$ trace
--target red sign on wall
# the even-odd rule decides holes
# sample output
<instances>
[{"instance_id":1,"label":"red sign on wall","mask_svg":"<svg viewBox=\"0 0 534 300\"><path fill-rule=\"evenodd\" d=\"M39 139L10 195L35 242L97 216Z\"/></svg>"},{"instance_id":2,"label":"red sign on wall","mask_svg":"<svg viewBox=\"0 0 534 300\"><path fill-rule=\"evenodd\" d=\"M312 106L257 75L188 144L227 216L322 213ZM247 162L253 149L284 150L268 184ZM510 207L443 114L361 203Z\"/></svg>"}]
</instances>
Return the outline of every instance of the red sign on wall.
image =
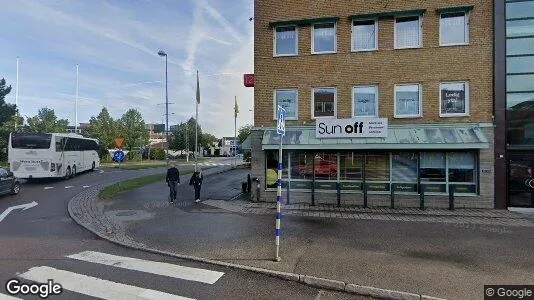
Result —
<instances>
[{"instance_id":1,"label":"red sign on wall","mask_svg":"<svg viewBox=\"0 0 534 300\"><path fill-rule=\"evenodd\" d=\"M254 87L254 74L244 74L244 86L247 87Z\"/></svg>"}]
</instances>

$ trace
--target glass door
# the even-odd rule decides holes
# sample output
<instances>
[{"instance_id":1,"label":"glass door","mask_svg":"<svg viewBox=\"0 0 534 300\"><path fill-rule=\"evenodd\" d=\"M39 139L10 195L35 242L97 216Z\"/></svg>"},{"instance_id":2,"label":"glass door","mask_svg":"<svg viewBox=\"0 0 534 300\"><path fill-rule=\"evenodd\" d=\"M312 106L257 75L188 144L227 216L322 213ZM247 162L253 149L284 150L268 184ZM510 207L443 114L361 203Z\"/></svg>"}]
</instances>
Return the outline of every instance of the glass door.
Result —
<instances>
[{"instance_id":1,"label":"glass door","mask_svg":"<svg viewBox=\"0 0 534 300\"><path fill-rule=\"evenodd\" d=\"M534 207L534 152L512 152L510 151L508 155L508 207Z\"/></svg>"}]
</instances>

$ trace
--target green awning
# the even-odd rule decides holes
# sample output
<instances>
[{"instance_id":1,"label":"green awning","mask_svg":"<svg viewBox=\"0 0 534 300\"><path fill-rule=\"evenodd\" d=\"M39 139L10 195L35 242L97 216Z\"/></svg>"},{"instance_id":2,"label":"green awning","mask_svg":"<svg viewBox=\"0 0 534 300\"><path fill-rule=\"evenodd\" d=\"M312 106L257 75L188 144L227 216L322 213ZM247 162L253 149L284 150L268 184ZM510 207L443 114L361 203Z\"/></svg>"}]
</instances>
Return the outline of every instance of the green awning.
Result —
<instances>
[{"instance_id":1,"label":"green awning","mask_svg":"<svg viewBox=\"0 0 534 300\"><path fill-rule=\"evenodd\" d=\"M337 17L321 17L323 18L305 19L290 20L280 21L271 21L268 25L272 27L275 26L281 26L294 25L298 26L303 25L310 25L316 23L321 23L336 22L340 19Z\"/></svg>"},{"instance_id":2,"label":"green awning","mask_svg":"<svg viewBox=\"0 0 534 300\"><path fill-rule=\"evenodd\" d=\"M466 12L470 11L474 9L474 6L460 6L456 7L452 7L440 8L436 10L437 15L438 14L447 13L451 13Z\"/></svg>"},{"instance_id":3,"label":"green awning","mask_svg":"<svg viewBox=\"0 0 534 300\"><path fill-rule=\"evenodd\" d=\"M242 150L251 150L251 135L249 134L247 138L242 142L241 147Z\"/></svg>"},{"instance_id":4,"label":"green awning","mask_svg":"<svg viewBox=\"0 0 534 300\"><path fill-rule=\"evenodd\" d=\"M325 150L328 149L350 149L354 150L363 149L409 149L414 150L467 149L484 149L489 148L489 143L487 138L482 131L483 125L475 124L425 124L417 125L411 124L409 125L389 125L387 138L316 138L315 131L315 126L311 127L286 127L286 134L283 139L283 149L296 149L300 150L311 149ZM275 149L279 149L280 138L275 129L268 129L264 131L262 143L262 150Z\"/></svg>"},{"instance_id":5,"label":"green awning","mask_svg":"<svg viewBox=\"0 0 534 300\"><path fill-rule=\"evenodd\" d=\"M375 13L357 14L349 16L349 19L367 19L378 18L382 19L398 17L409 16L415 16L424 14L426 11L426 9L418 9L414 10L404 10L400 11L380 12Z\"/></svg>"}]
</instances>

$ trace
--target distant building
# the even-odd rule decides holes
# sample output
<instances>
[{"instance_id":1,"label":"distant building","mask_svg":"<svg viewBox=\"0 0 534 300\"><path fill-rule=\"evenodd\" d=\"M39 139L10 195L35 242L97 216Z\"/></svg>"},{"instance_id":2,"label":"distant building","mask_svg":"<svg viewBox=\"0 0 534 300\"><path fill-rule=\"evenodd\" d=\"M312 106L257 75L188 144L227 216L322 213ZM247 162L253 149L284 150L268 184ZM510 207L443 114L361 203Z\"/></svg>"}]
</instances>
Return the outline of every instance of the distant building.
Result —
<instances>
[{"instance_id":1,"label":"distant building","mask_svg":"<svg viewBox=\"0 0 534 300\"><path fill-rule=\"evenodd\" d=\"M83 135L85 133L86 133L89 127L89 123L79 123L78 127L76 129L75 126L67 126L67 132L70 133L75 133Z\"/></svg>"},{"instance_id":2,"label":"distant building","mask_svg":"<svg viewBox=\"0 0 534 300\"><path fill-rule=\"evenodd\" d=\"M220 155L223 156L234 156L236 153L236 146L234 143L234 137L223 137L220 141Z\"/></svg>"}]
</instances>

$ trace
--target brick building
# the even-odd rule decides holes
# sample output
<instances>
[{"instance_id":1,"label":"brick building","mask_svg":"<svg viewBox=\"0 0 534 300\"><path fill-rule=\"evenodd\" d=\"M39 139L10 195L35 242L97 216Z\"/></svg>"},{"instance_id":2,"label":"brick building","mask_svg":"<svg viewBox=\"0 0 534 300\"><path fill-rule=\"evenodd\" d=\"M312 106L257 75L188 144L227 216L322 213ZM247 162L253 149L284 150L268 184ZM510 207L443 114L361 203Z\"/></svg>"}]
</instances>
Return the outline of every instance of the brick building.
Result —
<instances>
[{"instance_id":1,"label":"brick building","mask_svg":"<svg viewBox=\"0 0 534 300\"><path fill-rule=\"evenodd\" d=\"M495 208L494 179L493 69L494 65L493 0L424 0L402 1L370 0L341 1L279 0L255 0L254 19L254 90L254 129L252 133L252 176L260 178L263 201L276 201L276 169L278 161L279 138L276 132L276 108L279 104L287 110L286 134L283 140L283 170L284 192L291 203L338 203L346 205L390 206L392 188L396 206L419 206L422 190L426 207L447 207L449 191L454 190L456 207Z\"/></svg>"}]
</instances>

